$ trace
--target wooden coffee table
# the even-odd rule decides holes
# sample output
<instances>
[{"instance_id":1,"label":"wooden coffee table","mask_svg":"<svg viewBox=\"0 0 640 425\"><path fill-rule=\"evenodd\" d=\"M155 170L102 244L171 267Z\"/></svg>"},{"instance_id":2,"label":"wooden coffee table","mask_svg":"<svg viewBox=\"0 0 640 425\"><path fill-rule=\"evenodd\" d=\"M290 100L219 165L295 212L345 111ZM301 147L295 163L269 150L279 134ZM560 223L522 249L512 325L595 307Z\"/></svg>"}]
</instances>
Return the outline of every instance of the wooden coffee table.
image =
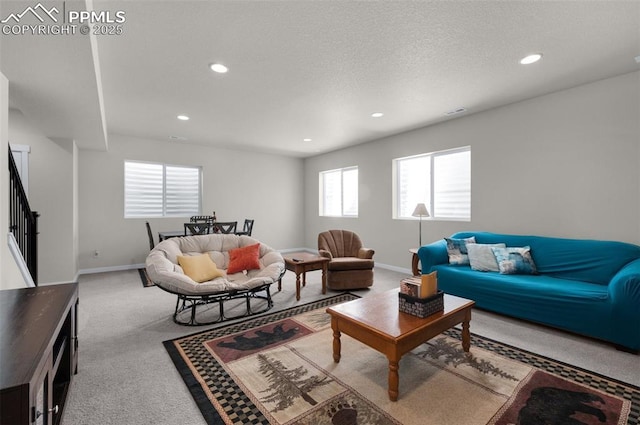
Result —
<instances>
[{"instance_id":1,"label":"wooden coffee table","mask_svg":"<svg viewBox=\"0 0 640 425\"><path fill-rule=\"evenodd\" d=\"M398 397L399 377L398 371L400 358L406 353L457 324L462 323L462 346L464 351L468 352L470 348L470 338L469 323L471 319L471 312L475 302L470 300L446 294L444 296L444 311L425 318L421 318L399 311L398 289L375 294L327 308L326 312L331 315L331 324L333 331L333 358L337 364L341 359L341 332L346 334L387 356L389 362L388 381L388 392L390 401L396 401Z\"/></svg>"},{"instance_id":2,"label":"wooden coffee table","mask_svg":"<svg viewBox=\"0 0 640 425\"><path fill-rule=\"evenodd\" d=\"M292 271L296 274L296 300L300 301L300 275L302 275L302 287L306 286L306 271L322 270L322 294L326 294L326 283L327 267L330 260L331 259L314 254L303 252L296 252L283 255L286 269ZM278 282L278 290L281 290L281 281Z\"/></svg>"}]
</instances>

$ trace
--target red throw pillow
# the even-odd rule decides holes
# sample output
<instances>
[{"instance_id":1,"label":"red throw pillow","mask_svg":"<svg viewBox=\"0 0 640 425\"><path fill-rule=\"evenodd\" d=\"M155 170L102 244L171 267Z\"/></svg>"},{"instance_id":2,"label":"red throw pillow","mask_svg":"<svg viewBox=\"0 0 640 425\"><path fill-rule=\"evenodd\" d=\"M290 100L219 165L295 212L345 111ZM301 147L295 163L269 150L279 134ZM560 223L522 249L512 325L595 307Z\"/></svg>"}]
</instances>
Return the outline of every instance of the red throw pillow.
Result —
<instances>
[{"instance_id":1,"label":"red throw pillow","mask_svg":"<svg viewBox=\"0 0 640 425\"><path fill-rule=\"evenodd\" d=\"M236 273L245 270L260 269L259 256L260 243L255 244L240 248L233 249L229 251L230 261L227 269L227 273L230 274Z\"/></svg>"}]
</instances>

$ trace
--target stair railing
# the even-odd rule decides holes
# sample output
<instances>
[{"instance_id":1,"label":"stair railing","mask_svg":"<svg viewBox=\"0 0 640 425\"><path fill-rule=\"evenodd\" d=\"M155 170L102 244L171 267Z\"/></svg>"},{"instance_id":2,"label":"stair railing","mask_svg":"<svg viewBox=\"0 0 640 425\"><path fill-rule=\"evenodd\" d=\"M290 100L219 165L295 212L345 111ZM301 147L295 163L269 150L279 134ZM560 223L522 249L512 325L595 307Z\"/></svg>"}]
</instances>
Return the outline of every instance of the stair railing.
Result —
<instances>
[{"instance_id":1,"label":"stair railing","mask_svg":"<svg viewBox=\"0 0 640 425\"><path fill-rule=\"evenodd\" d=\"M38 246L37 241L38 229L37 225L39 214L35 211L31 211L27 197L25 192L10 147L9 149L9 230L13 234L34 283L37 285L37 268Z\"/></svg>"}]
</instances>

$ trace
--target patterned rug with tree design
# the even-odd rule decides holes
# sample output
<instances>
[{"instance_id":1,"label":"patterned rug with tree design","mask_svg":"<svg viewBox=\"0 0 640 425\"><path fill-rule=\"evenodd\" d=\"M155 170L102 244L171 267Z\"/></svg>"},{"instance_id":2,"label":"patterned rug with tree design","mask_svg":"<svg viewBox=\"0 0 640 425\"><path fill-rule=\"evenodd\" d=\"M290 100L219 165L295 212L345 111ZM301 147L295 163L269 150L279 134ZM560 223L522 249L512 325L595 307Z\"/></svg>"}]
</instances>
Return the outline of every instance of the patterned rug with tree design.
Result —
<instances>
[{"instance_id":1,"label":"patterned rug with tree design","mask_svg":"<svg viewBox=\"0 0 640 425\"><path fill-rule=\"evenodd\" d=\"M342 336L341 363L334 363L332 355L332 332L326 307L357 298L348 293L198 333L164 343L208 424L330 424L339 425L362 424L481 424L518 424L523 425L556 424L637 424L640 417L640 388L472 334L472 346L469 354L462 351L459 330L454 328L420 346L401 358L399 397L397 402L390 402L387 391L388 361L382 354L347 336Z\"/></svg>"}]
</instances>

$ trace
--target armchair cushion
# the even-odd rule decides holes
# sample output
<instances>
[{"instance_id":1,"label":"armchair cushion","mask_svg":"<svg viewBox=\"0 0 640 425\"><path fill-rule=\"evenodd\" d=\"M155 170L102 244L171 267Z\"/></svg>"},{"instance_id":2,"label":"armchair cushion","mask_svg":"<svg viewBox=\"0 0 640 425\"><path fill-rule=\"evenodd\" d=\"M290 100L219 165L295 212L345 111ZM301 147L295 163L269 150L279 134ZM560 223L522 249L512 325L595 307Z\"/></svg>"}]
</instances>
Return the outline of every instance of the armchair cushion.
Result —
<instances>
[{"instance_id":1,"label":"armchair cushion","mask_svg":"<svg viewBox=\"0 0 640 425\"><path fill-rule=\"evenodd\" d=\"M353 257L338 257L330 261L328 265L328 270L338 271L339 270L366 270L374 268L374 262L372 259L368 259Z\"/></svg>"}]
</instances>

